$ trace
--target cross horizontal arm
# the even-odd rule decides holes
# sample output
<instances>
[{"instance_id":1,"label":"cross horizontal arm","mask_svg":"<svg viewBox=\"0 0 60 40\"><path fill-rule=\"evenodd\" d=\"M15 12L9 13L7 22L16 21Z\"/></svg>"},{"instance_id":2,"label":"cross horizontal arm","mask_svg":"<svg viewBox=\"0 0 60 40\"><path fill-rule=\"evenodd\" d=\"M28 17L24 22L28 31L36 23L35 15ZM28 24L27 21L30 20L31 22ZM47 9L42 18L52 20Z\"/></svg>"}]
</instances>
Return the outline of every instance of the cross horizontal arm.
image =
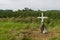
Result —
<instances>
[{"instance_id":1,"label":"cross horizontal arm","mask_svg":"<svg viewBox=\"0 0 60 40\"><path fill-rule=\"evenodd\" d=\"M47 17L36 17L39 18L49 18Z\"/></svg>"},{"instance_id":2,"label":"cross horizontal arm","mask_svg":"<svg viewBox=\"0 0 60 40\"><path fill-rule=\"evenodd\" d=\"M41 17L36 17L39 18L43 18Z\"/></svg>"},{"instance_id":3,"label":"cross horizontal arm","mask_svg":"<svg viewBox=\"0 0 60 40\"><path fill-rule=\"evenodd\" d=\"M49 18L47 17L42 17L45 18Z\"/></svg>"},{"instance_id":4,"label":"cross horizontal arm","mask_svg":"<svg viewBox=\"0 0 60 40\"><path fill-rule=\"evenodd\" d=\"M43 23L45 18L49 18L48 17L44 17L43 14L43 12L41 16L42 17L38 17L36 18L40 18L42 23Z\"/></svg>"}]
</instances>

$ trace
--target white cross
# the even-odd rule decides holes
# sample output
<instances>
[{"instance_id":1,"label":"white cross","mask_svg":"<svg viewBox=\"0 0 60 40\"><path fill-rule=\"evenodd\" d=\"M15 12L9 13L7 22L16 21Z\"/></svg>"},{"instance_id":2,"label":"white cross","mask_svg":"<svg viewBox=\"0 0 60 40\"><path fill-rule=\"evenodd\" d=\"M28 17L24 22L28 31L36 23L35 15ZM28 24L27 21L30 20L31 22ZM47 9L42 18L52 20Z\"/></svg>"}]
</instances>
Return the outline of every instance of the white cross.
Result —
<instances>
[{"instance_id":1,"label":"white cross","mask_svg":"<svg viewBox=\"0 0 60 40\"><path fill-rule=\"evenodd\" d=\"M43 24L44 20L42 19L47 18L49 17L44 17L42 12L41 17L37 17L37 18L41 18L41 21Z\"/></svg>"}]
</instances>

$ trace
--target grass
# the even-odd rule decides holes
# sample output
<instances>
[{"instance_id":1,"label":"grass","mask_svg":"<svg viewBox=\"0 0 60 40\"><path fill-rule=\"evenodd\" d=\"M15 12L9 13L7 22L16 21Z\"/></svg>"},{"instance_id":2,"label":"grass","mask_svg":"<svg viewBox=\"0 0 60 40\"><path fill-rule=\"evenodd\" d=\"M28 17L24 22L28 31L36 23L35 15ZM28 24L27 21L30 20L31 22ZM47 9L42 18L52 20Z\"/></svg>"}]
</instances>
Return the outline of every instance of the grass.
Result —
<instances>
[{"instance_id":1,"label":"grass","mask_svg":"<svg viewBox=\"0 0 60 40\"><path fill-rule=\"evenodd\" d=\"M0 22L0 40L8 40L7 34L8 35L10 30L13 30L11 31L15 30L19 30L25 27L26 27L27 24L23 23L19 23L9 22ZM13 32L12 31L12 33L13 33Z\"/></svg>"},{"instance_id":2,"label":"grass","mask_svg":"<svg viewBox=\"0 0 60 40\"><path fill-rule=\"evenodd\" d=\"M17 40L21 40L20 35L19 37L16 36L21 34L19 34L23 29L23 32L25 28L26 29L28 30L28 28L35 28L35 29L40 27L42 25L38 23L27 23L15 22L0 22L0 40ZM47 40L49 38L49 40L60 40L60 34L59 36L60 32L60 28L59 30L60 26L59 28L60 24L59 26L60 23L55 23L53 22L49 24L46 23L47 30L50 32L55 34L57 36L50 37L51 36L46 36ZM37 35L39 33L37 32L36 32ZM39 35L38 40L40 37ZM32 32L32 31L31 30L31 32ZM16 39L16 38L17 38L18 39ZM42 39L43 39L43 38L42 37ZM34 34L35 34L35 33L34 33ZM19 38L20 38L20 39L19 39Z\"/></svg>"},{"instance_id":3,"label":"grass","mask_svg":"<svg viewBox=\"0 0 60 40\"><path fill-rule=\"evenodd\" d=\"M18 33L17 31L23 30L21 30L27 27L30 25L32 27L36 26L36 23L32 24L31 25L29 23L20 23L20 22L0 22L0 40L8 40L8 37L6 37L10 35L14 36L14 35L16 32ZM9 34L9 31L11 31L12 33L11 34ZM13 32L14 31L14 33ZM13 33L13 34L12 33Z\"/></svg>"}]
</instances>

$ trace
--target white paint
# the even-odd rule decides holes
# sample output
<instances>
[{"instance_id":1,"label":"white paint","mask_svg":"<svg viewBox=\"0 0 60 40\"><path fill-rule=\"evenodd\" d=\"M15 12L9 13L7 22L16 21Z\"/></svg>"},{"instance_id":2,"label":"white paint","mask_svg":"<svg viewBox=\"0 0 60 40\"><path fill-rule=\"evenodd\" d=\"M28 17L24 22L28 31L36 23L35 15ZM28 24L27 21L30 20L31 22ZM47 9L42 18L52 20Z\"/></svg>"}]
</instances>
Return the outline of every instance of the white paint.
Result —
<instances>
[{"instance_id":1,"label":"white paint","mask_svg":"<svg viewBox=\"0 0 60 40\"><path fill-rule=\"evenodd\" d=\"M43 34L47 33L46 29L44 27Z\"/></svg>"},{"instance_id":2,"label":"white paint","mask_svg":"<svg viewBox=\"0 0 60 40\"><path fill-rule=\"evenodd\" d=\"M41 17L37 17L37 18L41 18L41 22L43 23L44 22L44 18L48 18L49 17L44 17L43 14L42 12Z\"/></svg>"}]
</instances>

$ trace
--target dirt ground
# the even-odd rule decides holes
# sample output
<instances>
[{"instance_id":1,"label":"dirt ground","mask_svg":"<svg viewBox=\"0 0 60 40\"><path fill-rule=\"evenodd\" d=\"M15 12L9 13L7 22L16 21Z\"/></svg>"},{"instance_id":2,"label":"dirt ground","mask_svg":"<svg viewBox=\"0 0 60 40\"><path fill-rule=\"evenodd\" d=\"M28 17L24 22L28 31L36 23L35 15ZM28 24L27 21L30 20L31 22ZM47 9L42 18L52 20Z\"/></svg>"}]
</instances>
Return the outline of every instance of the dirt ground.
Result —
<instances>
[{"instance_id":1,"label":"dirt ground","mask_svg":"<svg viewBox=\"0 0 60 40\"><path fill-rule=\"evenodd\" d=\"M26 38L27 40L31 39L31 40L49 40L50 38L53 38L53 37L58 37L60 34L59 35L57 31L55 31L55 29L49 29L46 34L42 34L39 28L36 28L36 29L27 29L21 32L21 34L19 34L19 36L16 36L20 38L21 37L21 40L22 40L23 38ZM28 37L29 39L27 39ZM56 29L57 29L57 28ZM20 40L20 39L19 39Z\"/></svg>"},{"instance_id":2,"label":"dirt ground","mask_svg":"<svg viewBox=\"0 0 60 40\"><path fill-rule=\"evenodd\" d=\"M16 33L16 35L10 39L14 40L12 39L17 40L50 40L48 39L56 37L60 36L60 30L59 32L60 29L58 28L54 28L50 29L52 28L47 29L47 33L46 34L42 34L40 29L38 28L33 28L35 29L31 28L33 29L24 29L19 32L18 30L18 33L15 29ZM14 31L13 30L13 32L14 32Z\"/></svg>"}]
</instances>

